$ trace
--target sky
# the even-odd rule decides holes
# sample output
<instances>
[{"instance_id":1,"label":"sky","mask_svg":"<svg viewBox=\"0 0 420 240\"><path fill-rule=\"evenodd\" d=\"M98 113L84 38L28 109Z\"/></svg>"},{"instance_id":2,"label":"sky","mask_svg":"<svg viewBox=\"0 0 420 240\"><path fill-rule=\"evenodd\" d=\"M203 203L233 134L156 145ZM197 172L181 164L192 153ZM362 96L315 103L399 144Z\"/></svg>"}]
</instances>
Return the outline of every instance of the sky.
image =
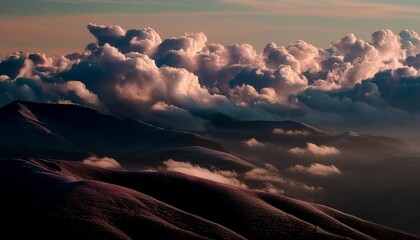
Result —
<instances>
[{"instance_id":1,"label":"sky","mask_svg":"<svg viewBox=\"0 0 420 240\"><path fill-rule=\"evenodd\" d=\"M303 40L323 48L328 48L331 42L337 40L349 32L366 40L373 31L386 28L398 32L403 29L420 30L417 23L420 17L420 2L413 0L394 1L390 0L352 0L348 1L330 0L309 1L301 0L180 0L175 1L167 0L13 0L0 0L0 32L0 54L4 55L20 49L29 52L43 52L56 55L83 50L86 43L91 41L92 37L86 30L86 24L91 23L109 25L118 25L126 29L152 27L164 37L176 37L188 32L205 32L209 42L226 44L233 43L248 43L253 45L258 51L262 51L265 45L270 42L286 45Z\"/></svg>"}]
</instances>

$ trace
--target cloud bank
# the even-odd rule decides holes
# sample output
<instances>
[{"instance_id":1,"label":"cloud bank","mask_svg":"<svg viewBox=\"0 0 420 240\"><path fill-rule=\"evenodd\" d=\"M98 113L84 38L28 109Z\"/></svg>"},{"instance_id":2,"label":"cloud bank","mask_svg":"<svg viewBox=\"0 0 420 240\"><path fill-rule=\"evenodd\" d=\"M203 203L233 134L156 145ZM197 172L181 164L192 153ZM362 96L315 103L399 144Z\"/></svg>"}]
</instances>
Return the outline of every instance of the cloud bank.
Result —
<instances>
[{"instance_id":1,"label":"cloud bank","mask_svg":"<svg viewBox=\"0 0 420 240\"><path fill-rule=\"evenodd\" d=\"M88 24L88 30L97 41L88 44L83 52L69 54L65 56L48 56L42 53L31 53L15 52L0 61L0 106L15 100L25 100L42 102L73 103L97 109L103 112L150 121L167 126L195 130L203 129L207 120L219 116L227 116L234 119L249 120L296 120L319 126L368 126L377 127L415 124L419 120L420 108L417 103L420 99L420 38L415 31L403 30L398 35L389 30L380 30L373 33L369 42L358 38L353 33L331 43L330 49L322 49L301 40L288 46L280 46L270 42L260 54L249 44L222 45L208 42L205 33L191 33L178 37L163 39L151 28L126 30L118 26L107 26ZM299 135L303 133L274 130L274 134Z\"/></svg>"}]
</instances>

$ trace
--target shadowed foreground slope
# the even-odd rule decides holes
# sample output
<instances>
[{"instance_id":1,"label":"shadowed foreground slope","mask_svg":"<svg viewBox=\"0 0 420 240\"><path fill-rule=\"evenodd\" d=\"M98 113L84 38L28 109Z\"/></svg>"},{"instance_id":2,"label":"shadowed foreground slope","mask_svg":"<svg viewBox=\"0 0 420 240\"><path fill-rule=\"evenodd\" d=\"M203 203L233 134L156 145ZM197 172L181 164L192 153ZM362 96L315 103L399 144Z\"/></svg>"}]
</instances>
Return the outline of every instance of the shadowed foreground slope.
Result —
<instances>
[{"instance_id":1,"label":"shadowed foreground slope","mask_svg":"<svg viewBox=\"0 0 420 240\"><path fill-rule=\"evenodd\" d=\"M29 233L33 237L49 239L205 239L347 239L419 239L414 236L356 218L324 206L292 199L284 196L242 189L171 172L141 172L135 173L114 171L101 169L76 162L35 160L31 161L19 160L0 161L1 198L0 204L2 215L2 222L6 222L5 229L22 229L23 231L12 233L16 236Z\"/></svg>"}]
</instances>

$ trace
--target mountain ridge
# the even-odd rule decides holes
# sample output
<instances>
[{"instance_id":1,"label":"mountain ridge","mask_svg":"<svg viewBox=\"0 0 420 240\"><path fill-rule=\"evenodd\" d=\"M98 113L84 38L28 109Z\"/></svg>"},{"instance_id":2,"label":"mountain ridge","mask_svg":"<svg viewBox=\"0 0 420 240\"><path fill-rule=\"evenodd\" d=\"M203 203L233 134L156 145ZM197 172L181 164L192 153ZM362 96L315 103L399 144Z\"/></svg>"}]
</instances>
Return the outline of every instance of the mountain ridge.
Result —
<instances>
[{"instance_id":1,"label":"mountain ridge","mask_svg":"<svg viewBox=\"0 0 420 240\"><path fill-rule=\"evenodd\" d=\"M120 162L131 166L137 162L141 165L141 156L156 153L155 158L159 155L155 149L162 150L169 148L180 149L190 146L199 146L209 150L207 154L217 157L217 152L228 154L220 144L195 133L177 130L168 130L160 127L156 127L138 120L127 119L101 114L95 110L74 105L35 103L23 101L15 101L0 109L0 128L4 134L0 138L0 146L4 146L0 157L7 158L14 158L37 157L56 159L69 158L70 153L75 153L71 158L82 160L92 155L117 158ZM194 156L195 152L191 152L190 158L196 159L201 156ZM238 160L234 164L241 165ZM68 145L72 147L67 150ZM166 160L162 158L159 162ZM127 152L132 153L127 156ZM11 143L10 139L14 139Z\"/></svg>"}]
</instances>

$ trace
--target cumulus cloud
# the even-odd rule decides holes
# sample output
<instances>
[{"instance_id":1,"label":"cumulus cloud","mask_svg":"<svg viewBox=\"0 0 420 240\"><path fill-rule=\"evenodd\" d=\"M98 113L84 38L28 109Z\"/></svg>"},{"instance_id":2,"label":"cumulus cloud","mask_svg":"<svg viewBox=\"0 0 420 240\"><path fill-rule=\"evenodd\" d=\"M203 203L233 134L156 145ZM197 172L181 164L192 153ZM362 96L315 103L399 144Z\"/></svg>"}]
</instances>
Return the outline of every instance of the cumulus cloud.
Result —
<instances>
[{"instance_id":1,"label":"cumulus cloud","mask_svg":"<svg viewBox=\"0 0 420 240\"><path fill-rule=\"evenodd\" d=\"M401 39L401 44L403 48L404 49L408 52L407 53L409 56L418 54L419 52L420 54L420 39L419 35L415 31L406 29L403 29L399 34L399 35Z\"/></svg>"},{"instance_id":2,"label":"cumulus cloud","mask_svg":"<svg viewBox=\"0 0 420 240\"><path fill-rule=\"evenodd\" d=\"M252 139L249 139L242 142L249 147L263 147L267 144L261 142L254 138L250 138Z\"/></svg>"},{"instance_id":3,"label":"cumulus cloud","mask_svg":"<svg viewBox=\"0 0 420 240\"><path fill-rule=\"evenodd\" d=\"M308 167L301 165L296 165L288 169L291 171L305 173L317 176L321 176L324 177L328 176L341 174L341 172L338 168L333 165L328 166L317 163L313 163Z\"/></svg>"},{"instance_id":4,"label":"cumulus cloud","mask_svg":"<svg viewBox=\"0 0 420 240\"><path fill-rule=\"evenodd\" d=\"M363 40L353 34L349 34L332 43L329 49L323 49L301 40L288 46L281 46L270 42L261 53L248 44L238 44L224 45L208 42L205 33L187 33L182 36L162 39L157 32L150 28L126 30L118 26L104 26L90 23L87 28L97 41L87 44L85 52L68 54L64 56L48 56L42 53L32 53L14 52L0 61L0 106L17 99L44 102L65 102L91 107L103 112L150 121L163 125L191 130L202 130L206 125L206 117L225 115L232 119L253 120L295 120L323 126L342 124L362 126L380 119L383 124L394 125L403 121L416 122L420 117L420 110L417 104L419 94L420 39L416 31L404 30L397 34L389 30L379 30L373 33L370 40ZM305 133L286 131L277 130L275 134L294 135L304 135Z\"/></svg>"},{"instance_id":5,"label":"cumulus cloud","mask_svg":"<svg viewBox=\"0 0 420 240\"><path fill-rule=\"evenodd\" d=\"M105 157L97 157L93 156L84 160L83 163L89 165L102 168L111 169L122 169L121 165L114 159L113 158Z\"/></svg>"},{"instance_id":6,"label":"cumulus cloud","mask_svg":"<svg viewBox=\"0 0 420 240\"><path fill-rule=\"evenodd\" d=\"M332 146L328 146L322 145L319 146L315 144L311 143L308 142L306 148L301 148L297 147L289 149L289 152L294 154L298 154L311 153L315 155L325 156L330 155L336 155L340 153L340 151L336 148Z\"/></svg>"},{"instance_id":7,"label":"cumulus cloud","mask_svg":"<svg viewBox=\"0 0 420 240\"><path fill-rule=\"evenodd\" d=\"M90 23L87 28L92 35L97 39L97 43L93 43L89 44L87 48L91 50L97 49L98 47L103 45L108 44L117 48L120 52L124 53L133 52L137 52L145 54L149 56L153 55L156 51L161 42L161 38L154 30L150 28L146 28L141 30L133 29L127 31L118 26L110 26L98 25Z\"/></svg>"},{"instance_id":8,"label":"cumulus cloud","mask_svg":"<svg viewBox=\"0 0 420 240\"><path fill-rule=\"evenodd\" d=\"M195 165L190 164L192 163L186 162L181 162L170 159L163 163L166 170L171 171L177 172L209 180L217 182L231 185L241 187L246 187L246 185L235 178L238 176L235 172L227 171L209 171L211 170Z\"/></svg>"}]
</instances>

